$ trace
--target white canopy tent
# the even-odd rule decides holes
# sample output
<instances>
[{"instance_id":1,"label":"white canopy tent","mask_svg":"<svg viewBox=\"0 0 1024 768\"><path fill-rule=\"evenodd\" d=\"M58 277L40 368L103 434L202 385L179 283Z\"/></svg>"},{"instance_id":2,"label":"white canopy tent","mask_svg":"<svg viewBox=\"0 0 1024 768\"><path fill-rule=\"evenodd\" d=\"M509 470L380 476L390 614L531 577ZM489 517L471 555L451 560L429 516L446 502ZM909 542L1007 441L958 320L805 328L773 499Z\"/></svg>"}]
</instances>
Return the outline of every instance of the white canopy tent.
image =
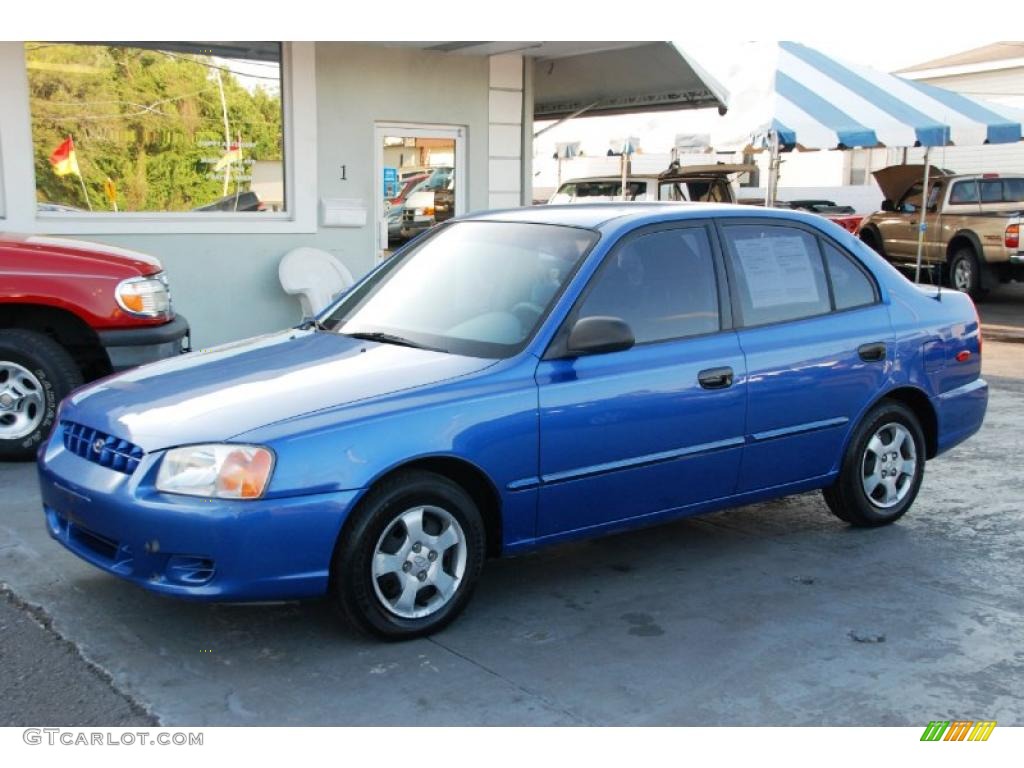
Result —
<instances>
[{"instance_id":1,"label":"white canopy tent","mask_svg":"<svg viewBox=\"0 0 1024 768\"><path fill-rule=\"evenodd\" d=\"M718 150L769 150L771 155L766 205L775 205L780 151L795 149L840 149L886 147L926 147L924 182L928 186L928 148L951 145L962 146L1016 142L1023 139L1024 111L976 100L951 91L835 59L819 51L793 42L750 43L726 82L730 94L728 110L712 140ZM918 250L918 273L922 249Z\"/></svg>"}]
</instances>

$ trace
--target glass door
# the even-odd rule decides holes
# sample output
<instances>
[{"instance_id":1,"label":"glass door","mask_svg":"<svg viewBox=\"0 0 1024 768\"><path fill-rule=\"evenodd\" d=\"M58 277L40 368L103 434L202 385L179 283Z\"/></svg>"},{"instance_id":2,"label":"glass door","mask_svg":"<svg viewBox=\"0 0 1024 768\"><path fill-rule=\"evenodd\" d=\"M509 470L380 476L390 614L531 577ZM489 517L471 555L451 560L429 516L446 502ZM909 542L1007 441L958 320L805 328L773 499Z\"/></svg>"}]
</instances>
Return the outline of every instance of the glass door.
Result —
<instances>
[{"instance_id":1,"label":"glass door","mask_svg":"<svg viewBox=\"0 0 1024 768\"><path fill-rule=\"evenodd\" d=\"M376 197L377 251L378 261L388 258L394 250L423 232L465 211L464 152L465 127L404 124L377 124L375 133L377 193Z\"/></svg>"}]
</instances>

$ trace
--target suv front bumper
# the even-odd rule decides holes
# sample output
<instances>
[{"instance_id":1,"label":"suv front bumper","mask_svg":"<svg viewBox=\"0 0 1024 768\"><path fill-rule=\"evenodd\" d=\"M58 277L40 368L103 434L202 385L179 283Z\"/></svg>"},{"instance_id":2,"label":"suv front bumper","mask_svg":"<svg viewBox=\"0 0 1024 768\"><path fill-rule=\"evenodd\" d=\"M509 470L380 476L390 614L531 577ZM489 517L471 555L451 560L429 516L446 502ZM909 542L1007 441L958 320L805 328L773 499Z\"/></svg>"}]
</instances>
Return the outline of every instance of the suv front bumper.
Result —
<instances>
[{"instance_id":1,"label":"suv front bumper","mask_svg":"<svg viewBox=\"0 0 1024 768\"><path fill-rule=\"evenodd\" d=\"M167 323L161 325L99 331L97 333L101 345L107 353L114 373L120 371L190 351L191 347L189 325L185 317L179 314Z\"/></svg>"}]
</instances>

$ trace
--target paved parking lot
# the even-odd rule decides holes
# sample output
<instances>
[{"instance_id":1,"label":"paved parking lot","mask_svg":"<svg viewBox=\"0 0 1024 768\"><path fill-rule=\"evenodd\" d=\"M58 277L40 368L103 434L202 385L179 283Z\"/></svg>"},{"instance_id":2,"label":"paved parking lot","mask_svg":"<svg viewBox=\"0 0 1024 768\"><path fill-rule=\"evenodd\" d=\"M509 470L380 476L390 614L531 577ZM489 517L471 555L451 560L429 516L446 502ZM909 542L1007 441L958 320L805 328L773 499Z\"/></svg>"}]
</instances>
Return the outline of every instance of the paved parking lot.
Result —
<instances>
[{"instance_id":1,"label":"paved parking lot","mask_svg":"<svg viewBox=\"0 0 1024 768\"><path fill-rule=\"evenodd\" d=\"M1024 344L986 343L986 371L994 385L988 418L979 436L928 466L923 492L911 512L897 525L870 531L850 529L829 515L819 495L811 494L488 564L477 596L462 618L436 638L386 645L357 636L321 602L242 606L193 604L160 598L90 568L49 540L44 530L31 465L0 465L0 579L60 635L94 665L89 674L59 666L30 673L52 676L38 689L20 665L47 650L44 642L0 611L2 681L21 679L18 696L37 696L33 708L0 711L5 724L29 724L32 712L59 712L47 722L67 725L91 722L82 709L88 686L107 687L119 699L118 721L175 724L554 724L919 725L933 719L996 719L1001 724L1024 725L1024 480L1015 468L1024 452Z\"/></svg>"}]
</instances>

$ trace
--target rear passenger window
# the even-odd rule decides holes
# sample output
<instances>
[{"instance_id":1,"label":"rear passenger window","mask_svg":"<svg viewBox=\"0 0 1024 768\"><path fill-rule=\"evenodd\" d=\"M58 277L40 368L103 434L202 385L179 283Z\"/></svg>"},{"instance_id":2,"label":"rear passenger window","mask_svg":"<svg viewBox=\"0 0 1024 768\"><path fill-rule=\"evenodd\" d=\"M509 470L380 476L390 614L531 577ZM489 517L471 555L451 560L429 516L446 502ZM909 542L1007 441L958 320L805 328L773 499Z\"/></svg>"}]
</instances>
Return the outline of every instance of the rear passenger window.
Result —
<instances>
[{"instance_id":1,"label":"rear passenger window","mask_svg":"<svg viewBox=\"0 0 1024 768\"><path fill-rule=\"evenodd\" d=\"M826 314L832 309L821 255L816 238L807 232L794 228L771 225L740 225L725 227L725 238L736 283L743 323L747 327Z\"/></svg>"},{"instance_id":2,"label":"rear passenger window","mask_svg":"<svg viewBox=\"0 0 1024 768\"><path fill-rule=\"evenodd\" d=\"M836 309L841 310L873 304L876 300L875 288L872 281L853 261L850 257L828 242L823 242L823 248L831 282Z\"/></svg>"},{"instance_id":3,"label":"rear passenger window","mask_svg":"<svg viewBox=\"0 0 1024 768\"><path fill-rule=\"evenodd\" d=\"M955 183L952 188L949 200L950 204L977 204L979 199L977 183L972 180Z\"/></svg>"},{"instance_id":4,"label":"rear passenger window","mask_svg":"<svg viewBox=\"0 0 1024 768\"><path fill-rule=\"evenodd\" d=\"M981 203L997 203L1002 202L1003 197L1002 182L997 180L988 180L980 182L981 198Z\"/></svg>"},{"instance_id":5,"label":"rear passenger window","mask_svg":"<svg viewBox=\"0 0 1024 768\"><path fill-rule=\"evenodd\" d=\"M629 325L638 343L675 339L717 331L720 327L717 287L712 253L707 233L703 226L662 231L634 237L609 255L595 277L591 288L581 304L578 317L609 316L621 318Z\"/></svg>"}]
</instances>

